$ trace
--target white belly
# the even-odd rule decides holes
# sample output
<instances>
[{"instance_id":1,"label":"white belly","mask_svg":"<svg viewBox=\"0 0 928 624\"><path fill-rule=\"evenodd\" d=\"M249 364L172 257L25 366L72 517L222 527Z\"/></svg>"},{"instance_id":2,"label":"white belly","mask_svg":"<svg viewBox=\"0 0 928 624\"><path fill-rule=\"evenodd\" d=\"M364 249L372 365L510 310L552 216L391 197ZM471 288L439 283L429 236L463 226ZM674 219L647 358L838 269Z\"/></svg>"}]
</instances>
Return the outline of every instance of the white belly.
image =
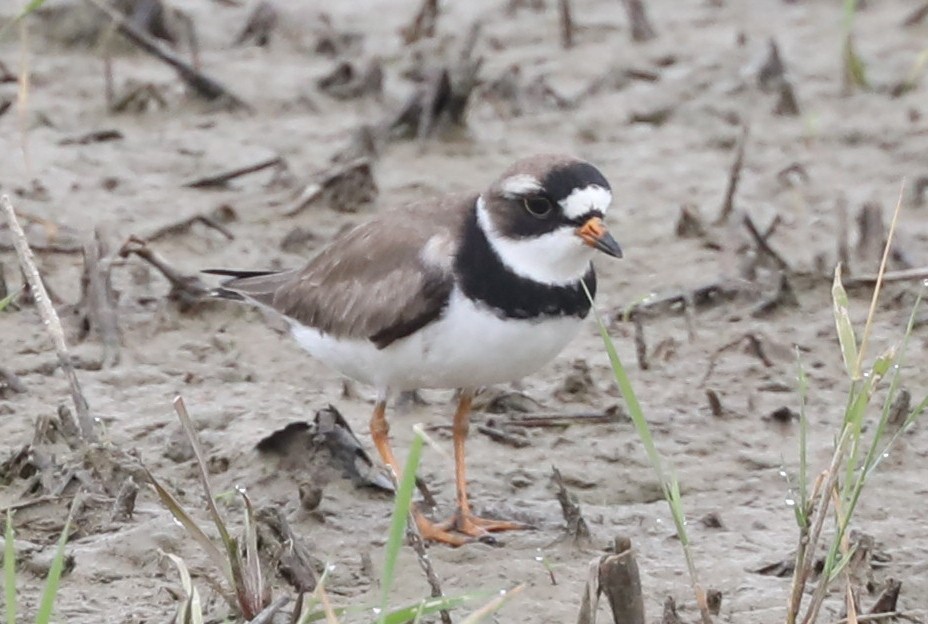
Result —
<instances>
[{"instance_id":1,"label":"white belly","mask_svg":"<svg viewBox=\"0 0 928 624\"><path fill-rule=\"evenodd\" d=\"M322 362L345 375L383 390L409 390L419 388L454 388L482 386L516 380L535 371L555 357L575 335L582 321L576 317L549 319L537 321L498 318L492 311L476 305L455 289L442 318L409 336L380 349L368 340L334 338L315 329L294 323L291 327L292 334L301 346Z\"/></svg>"}]
</instances>

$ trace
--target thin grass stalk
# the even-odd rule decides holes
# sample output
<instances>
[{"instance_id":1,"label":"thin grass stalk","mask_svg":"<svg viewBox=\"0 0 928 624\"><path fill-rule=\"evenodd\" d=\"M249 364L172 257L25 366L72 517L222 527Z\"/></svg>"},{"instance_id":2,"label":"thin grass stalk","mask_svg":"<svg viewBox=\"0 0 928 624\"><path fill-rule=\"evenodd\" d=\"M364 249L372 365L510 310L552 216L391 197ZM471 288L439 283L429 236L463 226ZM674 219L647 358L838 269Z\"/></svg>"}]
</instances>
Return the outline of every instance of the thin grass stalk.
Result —
<instances>
[{"instance_id":1,"label":"thin grass stalk","mask_svg":"<svg viewBox=\"0 0 928 624\"><path fill-rule=\"evenodd\" d=\"M812 565L806 563L809 553L815 551L810 548L811 540L809 535L811 523L804 530L800 530L800 538L798 543L796 560L789 598L786 620L789 624L794 624L798 616L804 594L804 590L808 577L811 572ZM816 479L809 497L809 514L813 512L814 502L818 497L825 481L826 473L822 471Z\"/></svg>"},{"instance_id":2,"label":"thin grass stalk","mask_svg":"<svg viewBox=\"0 0 928 624\"><path fill-rule=\"evenodd\" d=\"M846 604L847 619L848 624L858 624L856 608L856 603L853 591L853 585L850 573L846 566L841 566L845 574ZM848 536L846 531L842 530L840 539L836 539L833 541L840 543L840 547L843 561L849 561L851 557L856 551L856 547L852 548L849 542ZM833 499L833 504L836 520L844 528L850 517L844 510L837 492L835 492Z\"/></svg>"},{"instance_id":3,"label":"thin grass stalk","mask_svg":"<svg viewBox=\"0 0 928 624\"><path fill-rule=\"evenodd\" d=\"M7 624L16 624L16 613L17 609L16 600L16 569L15 548L14 543L15 535L13 527L13 516L12 511L8 509L6 516L6 523L4 535L5 542L4 547L4 593L6 602L5 611Z\"/></svg>"},{"instance_id":4,"label":"thin grass stalk","mask_svg":"<svg viewBox=\"0 0 928 624\"><path fill-rule=\"evenodd\" d=\"M74 516L81 503L81 496L79 492L73 500L64 526L57 543L56 550L46 580L36 617L36 624L48 624L51 619L58 592L60 580L64 569L65 548L69 535Z\"/></svg>"},{"instance_id":5,"label":"thin grass stalk","mask_svg":"<svg viewBox=\"0 0 928 624\"><path fill-rule=\"evenodd\" d=\"M877 305L885 274L894 235L903 203L905 184L905 178L903 178L887 236L875 285L861 341L857 364L858 372L861 367L869 341L873 320L876 314ZM847 0L852 2L856 4L856 0Z\"/></svg>"},{"instance_id":6,"label":"thin grass stalk","mask_svg":"<svg viewBox=\"0 0 928 624\"><path fill-rule=\"evenodd\" d=\"M476 611L464 619L460 624L477 624L489 615L500 609L503 605L515 596L522 592L525 588L525 584L521 584L508 591L502 591L498 596Z\"/></svg>"},{"instance_id":7,"label":"thin grass stalk","mask_svg":"<svg viewBox=\"0 0 928 624\"><path fill-rule=\"evenodd\" d=\"M4 297L0 301L0 312L4 311L12 302L19 294L21 289L17 289L9 293Z\"/></svg>"},{"instance_id":8,"label":"thin grass stalk","mask_svg":"<svg viewBox=\"0 0 928 624\"><path fill-rule=\"evenodd\" d=\"M223 574L228 583L232 585L231 571L227 559L209 537L186 511L170 491L163 487L150 471L145 467L147 478L154 488L162 503L177 521L181 523L184 528L188 533L203 549L216 566ZM230 602L231 606L235 607L235 602L230 596L226 595Z\"/></svg>"},{"instance_id":9,"label":"thin grass stalk","mask_svg":"<svg viewBox=\"0 0 928 624\"><path fill-rule=\"evenodd\" d=\"M417 432L412 441L406 463L404 467L401 480L397 488L388 541L386 546L384 564L381 582L382 593L378 623L384 624L387 613L386 611L390 592L393 586L396 563L405 535L415 483L415 477L422 451L424 440Z\"/></svg>"},{"instance_id":10,"label":"thin grass stalk","mask_svg":"<svg viewBox=\"0 0 928 624\"><path fill-rule=\"evenodd\" d=\"M327 624L338 624L338 620L327 594L324 588L320 587L319 590L319 597L322 604L326 619Z\"/></svg>"},{"instance_id":11,"label":"thin grass stalk","mask_svg":"<svg viewBox=\"0 0 928 624\"><path fill-rule=\"evenodd\" d=\"M894 446L899 437L910 429L916 420L923 415L928 408L928 396L926 396L916 407L912 409L904 422L900 427L898 431L894 432L885 446L883 452L878 454L873 464L867 472L867 478L879 465L889 449Z\"/></svg>"},{"instance_id":12,"label":"thin grass stalk","mask_svg":"<svg viewBox=\"0 0 928 624\"><path fill-rule=\"evenodd\" d=\"M808 491L808 467L807 446L808 424L807 406L808 380L802 361L800 352L797 347L797 377L800 406L799 456L798 499L793 507L800 533L794 567L794 577L790 593L787 611L787 622L793 624L801 602L803 590L803 584L799 582L799 573L805 566L809 534L810 522L809 516L812 512L812 504L810 495Z\"/></svg>"},{"instance_id":13,"label":"thin grass stalk","mask_svg":"<svg viewBox=\"0 0 928 624\"><path fill-rule=\"evenodd\" d=\"M386 624L405 624L411 620L418 616L426 616L453 609L462 606L475 598L475 594L468 594L463 596L453 597L427 598L422 600L417 603L391 611L386 615L385 620Z\"/></svg>"},{"instance_id":14,"label":"thin grass stalk","mask_svg":"<svg viewBox=\"0 0 928 624\"><path fill-rule=\"evenodd\" d=\"M423 615L426 602L424 598L419 604L415 617L412 622L412 624L420 624Z\"/></svg>"},{"instance_id":15,"label":"thin grass stalk","mask_svg":"<svg viewBox=\"0 0 928 624\"><path fill-rule=\"evenodd\" d=\"M668 504L683 551L689 575L703 624L712 624L712 619L708 607L705 591L701 585L687 534L679 483L672 471L668 475L661 456L655 445L650 429L634 390L606 328L595 306L593 299L585 282L580 281L591 305L591 312L597 323L616 381L650 462L660 482L663 495Z\"/></svg>"},{"instance_id":16,"label":"thin grass stalk","mask_svg":"<svg viewBox=\"0 0 928 624\"><path fill-rule=\"evenodd\" d=\"M255 520L255 512L251 501L244 489L238 489L239 493L244 501L245 509L245 550L246 554L243 569L243 579L251 609L256 613L262 610L270 604L270 594L264 583L258 548L257 530Z\"/></svg>"},{"instance_id":17,"label":"thin grass stalk","mask_svg":"<svg viewBox=\"0 0 928 624\"><path fill-rule=\"evenodd\" d=\"M319 596L320 590L326 583L330 569L328 563L324 569L317 582L314 590L308 600L302 601L302 614L299 620L299 624L307 624L317 620L311 619L314 609L320 602Z\"/></svg>"},{"instance_id":18,"label":"thin grass stalk","mask_svg":"<svg viewBox=\"0 0 928 624\"><path fill-rule=\"evenodd\" d=\"M830 497L829 492L834 489L839 466L844 455L848 437L848 428L844 427L828 469L823 474L822 485L812 519L805 550L813 554L819 541L828 509ZM791 594L794 598L790 603L786 620L787 624L792 624L796 622L801 605L803 590L810 576L814 562L814 557L805 556L804 566L794 569L793 585Z\"/></svg>"},{"instance_id":19,"label":"thin grass stalk","mask_svg":"<svg viewBox=\"0 0 928 624\"><path fill-rule=\"evenodd\" d=\"M256 615L264 605L256 610L253 609L252 598L245 580L245 573L238 542L229 532L224 520L220 514L214 499L209 481L207 464L205 456L192 420L181 396L176 396L173 401L173 405L188 439L193 449L202 487L204 491L210 516L220 535L221 540L226 550L226 560L231 582L244 616L249 619Z\"/></svg>"},{"instance_id":20,"label":"thin grass stalk","mask_svg":"<svg viewBox=\"0 0 928 624\"><path fill-rule=\"evenodd\" d=\"M797 360L799 396L799 460L798 489L799 499L796 506L797 522L801 529L808 530L810 508L809 507L810 500L808 490L808 453L807 449L808 427L807 401L808 389L808 379L797 347Z\"/></svg>"},{"instance_id":21,"label":"thin grass stalk","mask_svg":"<svg viewBox=\"0 0 928 624\"><path fill-rule=\"evenodd\" d=\"M182 586L187 597L180 609L177 620L178 624L203 624L204 620L202 610L202 606L199 594L193 582L186 564L183 559L176 555L169 553L163 553L173 562L178 571L181 581Z\"/></svg>"},{"instance_id":22,"label":"thin grass stalk","mask_svg":"<svg viewBox=\"0 0 928 624\"><path fill-rule=\"evenodd\" d=\"M209 512L224 544L233 541L218 510L211 489L209 481L207 463L195 427L183 400L182 396L176 396L172 403L194 452L199 472L200 481L203 486Z\"/></svg>"}]
</instances>

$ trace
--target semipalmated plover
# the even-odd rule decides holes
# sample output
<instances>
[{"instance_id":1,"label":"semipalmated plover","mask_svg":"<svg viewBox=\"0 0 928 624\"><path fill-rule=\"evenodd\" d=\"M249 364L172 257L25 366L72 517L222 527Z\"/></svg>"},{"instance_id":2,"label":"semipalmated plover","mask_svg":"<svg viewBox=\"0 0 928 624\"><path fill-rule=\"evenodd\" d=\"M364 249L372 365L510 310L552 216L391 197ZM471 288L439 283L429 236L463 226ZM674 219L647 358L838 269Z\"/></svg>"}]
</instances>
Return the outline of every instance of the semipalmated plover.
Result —
<instances>
[{"instance_id":1,"label":"semipalmated plover","mask_svg":"<svg viewBox=\"0 0 928 624\"><path fill-rule=\"evenodd\" d=\"M224 298L255 303L284 317L295 340L315 357L346 376L375 387L378 394L370 425L372 439L382 458L399 479L400 469L389 444L386 404L391 392L425 388L460 389L459 400L453 421L457 509L450 521L435 525L419 512L414 515L424 538L459 545L493 531L525 527L518 523L478 518L471 511L466 490L464 445L474 391L481 386L513 381L535 371L558 354L576 333L591 307L581 282L595 295L596 279L591 260L596 250L621 258L621 250L602 222L613 196L608 182L596 166L568 156L539 155L516 162L483 193L441 197L381 213L330 242L305 267L284 271L211 270L206 272L231 277L213 294Z\"/></svg>"}]
</instances>

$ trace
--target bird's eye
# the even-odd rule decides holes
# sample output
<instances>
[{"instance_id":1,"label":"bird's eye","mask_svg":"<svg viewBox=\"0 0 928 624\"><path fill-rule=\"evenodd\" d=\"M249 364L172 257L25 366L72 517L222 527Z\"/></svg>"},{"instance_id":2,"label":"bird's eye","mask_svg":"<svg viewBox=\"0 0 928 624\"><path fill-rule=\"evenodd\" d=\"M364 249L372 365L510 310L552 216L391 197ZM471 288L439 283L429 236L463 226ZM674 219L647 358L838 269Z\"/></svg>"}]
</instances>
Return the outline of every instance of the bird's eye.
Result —
<instances>
[{"instance_id":1,"label":"bird's eye","mask_svg":"<svg viewBox=\"0 0 928 624\"><path fill-rule=\"evenodd\" d=\"M550 215L553 209L551 202L547 199L543 197L531 197L523 199L523 203L526 210L533 216L537 218L544 218Z\"/></svg>"}]
</instances>

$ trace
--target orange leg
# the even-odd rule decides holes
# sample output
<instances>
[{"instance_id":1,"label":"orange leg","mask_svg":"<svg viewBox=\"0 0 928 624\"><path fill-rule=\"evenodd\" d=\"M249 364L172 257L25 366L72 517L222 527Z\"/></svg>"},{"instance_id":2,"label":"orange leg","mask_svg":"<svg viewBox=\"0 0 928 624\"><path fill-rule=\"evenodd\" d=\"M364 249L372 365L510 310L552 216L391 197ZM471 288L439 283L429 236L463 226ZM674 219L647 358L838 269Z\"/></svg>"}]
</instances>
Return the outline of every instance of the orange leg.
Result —
<instances>
[{"instance_id":1,"label":"orange leg","mask_svg":"<svg viewBox=\"0 0 928 624\"><path fill-rule=\"evenodd\" d=\"M383 461L393 473L394 478L397 483L401 480L401 470L389 444L389 425L385 419L386 402L378 400L375 406L370 423L370 430L373 441ZM425 540L441 542L454 546L460 546L472 540L468 538L451 532L433 523L418 510L411 510L420 533Z\"/></svg>"},{"instance_id":2,"label":"orange leg","mask_svg":"<svg viewBox=\"0 0 928 624\"><path fill-rule=\"evenodd\" d=\"M455 462L455 476L457 496L457 508L451 519L438 525L441 529L454 531L476 538L486 537L490 532L527 529L531 527L523 523L480 518L473 514L469 502L467 491L465 451L465 444L469 429L469 420L474 392L470 390L463 390L453 419L453 439Z\"/></svg>"}]
</instances>

